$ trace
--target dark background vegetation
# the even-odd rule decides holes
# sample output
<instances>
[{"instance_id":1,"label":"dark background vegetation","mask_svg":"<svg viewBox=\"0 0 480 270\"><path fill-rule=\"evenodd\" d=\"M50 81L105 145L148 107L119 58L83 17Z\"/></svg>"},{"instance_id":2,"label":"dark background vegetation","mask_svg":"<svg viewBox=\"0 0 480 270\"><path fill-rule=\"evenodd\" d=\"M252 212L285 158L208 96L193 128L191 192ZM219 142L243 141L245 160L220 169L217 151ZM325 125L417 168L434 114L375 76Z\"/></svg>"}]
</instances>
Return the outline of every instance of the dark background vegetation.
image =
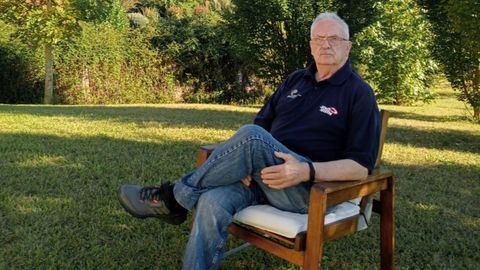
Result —
<instances>
[{"instance_id":1,"label":"dark background vegetation","mask_svg":"<svg viewBox=\"0 0 480 270\"><path fill-rule=\"evenodd\" d=\"M479 2L472 0L453 1L401 0L376 1L330 0L317 1L251 0L72 0L68 1L42 0L21 1L5 0L0 5L0 103L40 103L44 89L45 53L49 44L53 51L54 102L65 104L166 103L172 102L217 103L261 103L271 94L286 75L311 63L308 41L311 22L318 13L329 10L336 12L349 23L353 47L351 61L356 70L373 86L381 103L410 105L419 102L429 102L435 98L430 89L438 76L445 76L457 91L458 97L473 109L473 116L478 119L480 109L479 76Z\"/></svg>"}]
</instances>

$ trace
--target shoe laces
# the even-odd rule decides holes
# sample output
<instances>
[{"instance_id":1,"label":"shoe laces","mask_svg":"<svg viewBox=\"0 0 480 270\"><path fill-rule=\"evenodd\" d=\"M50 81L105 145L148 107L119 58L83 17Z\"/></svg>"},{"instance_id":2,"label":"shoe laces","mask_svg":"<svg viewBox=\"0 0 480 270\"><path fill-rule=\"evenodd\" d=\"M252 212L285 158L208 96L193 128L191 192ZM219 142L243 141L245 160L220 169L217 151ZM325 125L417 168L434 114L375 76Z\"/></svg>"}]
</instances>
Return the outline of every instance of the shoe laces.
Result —
<instances>
[{"instance_id":1,"label":"shoe laces","mask_svg":"<svg viewBox=\"0 0 480 270\"><path fill-rule=\"evenodd\" d=\"M143 187L140 191L140 199L143 201L149 201L153 203L158 203L163 200L162 191L162 187L160 186L145 186L147 187Z\"/></svg>"}]
</instances>

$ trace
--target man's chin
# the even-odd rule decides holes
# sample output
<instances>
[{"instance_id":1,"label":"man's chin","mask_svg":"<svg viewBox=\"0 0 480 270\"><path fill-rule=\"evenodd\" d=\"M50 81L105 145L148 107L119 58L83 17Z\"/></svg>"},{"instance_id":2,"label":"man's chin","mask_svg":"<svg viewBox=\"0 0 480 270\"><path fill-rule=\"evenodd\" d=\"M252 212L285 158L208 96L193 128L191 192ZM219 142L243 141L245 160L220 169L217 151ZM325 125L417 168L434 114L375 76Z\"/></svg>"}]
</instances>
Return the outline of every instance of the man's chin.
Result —
<instances>
[{"instance_id":1,"label":"man's chin","mask_svg":"<svg viewBox=\"0 0 480 270\"><path fill-rule=\"evenodd\" d=\"M334 61L318 61L316 62L317 66L333 66L335 65Z\"/></svg>"},{"instance_id":2,"label":"man's chin","mask_svg":"<svg viewBox=\"0 0 480 270\"><path fill-rule=\"evenodd\" d=\"M316 59L317 64L326 65L331 65L335 64L335 60L332 56L328 55L324 55L319 57Z\"/></svg>"}]
</instances>

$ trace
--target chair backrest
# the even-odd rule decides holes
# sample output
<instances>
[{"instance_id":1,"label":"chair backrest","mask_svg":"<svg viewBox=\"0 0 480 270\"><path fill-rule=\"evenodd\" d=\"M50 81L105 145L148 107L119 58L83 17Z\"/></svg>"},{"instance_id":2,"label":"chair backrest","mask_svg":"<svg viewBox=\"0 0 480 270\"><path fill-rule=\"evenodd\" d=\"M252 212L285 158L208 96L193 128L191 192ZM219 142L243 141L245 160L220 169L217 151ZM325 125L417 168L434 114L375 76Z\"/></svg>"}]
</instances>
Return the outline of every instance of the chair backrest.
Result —
<instances>
[{"instance_id":1,"label":"chair backrest","mask_svg":"<svg viewBox=\"0 0 480 270\"><path fill-rule=\"evenodd\" d=\"M390 113L389 111L385 110L381 110L381 130L379 140L379 147L377 155L377 157L374 168L377 169L380 167L381 159L383 152L383 148L386 137L388 126L388 121Z\"/></svg>"},{"instance_id":2,"label":"chair backrest","mask_svg":"<svg viewBox=\"0 0 480 270\"><path fill-rule=\"evenodd\" d=\"M376 162L375 163L374 170L378 170L380 168L383 151L384 141L385 143L387 133L388 125L388 121L390 112L386 110L381 110L381 129L379 139L379 145ZM359 219L359 225L358 230L361 230L367 227L366 225L369 223L372 211L373 203L373 195L363 196L360 202L360 212L364 219Z\"/></svg>"}]
</instances>

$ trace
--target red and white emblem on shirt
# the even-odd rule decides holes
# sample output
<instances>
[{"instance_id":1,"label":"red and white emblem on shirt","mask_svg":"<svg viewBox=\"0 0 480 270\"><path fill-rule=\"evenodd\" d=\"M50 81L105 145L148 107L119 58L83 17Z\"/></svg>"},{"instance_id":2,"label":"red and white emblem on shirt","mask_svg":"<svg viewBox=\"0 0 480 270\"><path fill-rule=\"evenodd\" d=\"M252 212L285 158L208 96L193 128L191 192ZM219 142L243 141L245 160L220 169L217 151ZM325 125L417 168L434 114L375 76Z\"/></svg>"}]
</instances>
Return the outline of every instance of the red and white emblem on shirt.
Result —
<instances>
[{"instance_id":1,"label":"red and white emblem on shirt","mask_svg":"<svg viewBox=\"0 0 480 270\"><path fill-rule=\"evenodd\" d=\"M339 114L338 113L337 109L334 107L327 107L323 105L321 106L320 107L320 112L324 113L330 116L335 115Z\"/></svg>"}]
</instances>

